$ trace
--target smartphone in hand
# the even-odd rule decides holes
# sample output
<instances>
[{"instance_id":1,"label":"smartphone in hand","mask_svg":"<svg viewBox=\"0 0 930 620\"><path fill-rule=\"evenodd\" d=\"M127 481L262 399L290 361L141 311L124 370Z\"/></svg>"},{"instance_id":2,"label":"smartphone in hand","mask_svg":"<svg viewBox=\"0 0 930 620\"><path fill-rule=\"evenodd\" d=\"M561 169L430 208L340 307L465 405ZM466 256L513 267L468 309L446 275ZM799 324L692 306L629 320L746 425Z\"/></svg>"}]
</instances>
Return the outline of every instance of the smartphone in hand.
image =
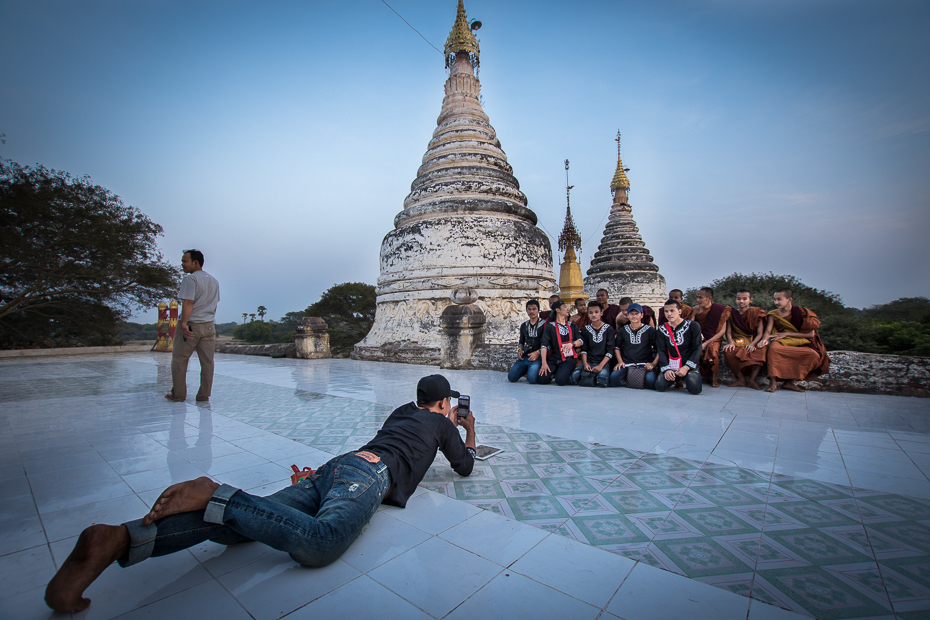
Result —
<instances>
[{"instance_id":1,"label":"smartphone in hand","mask_svg":"<svg viewBox=\"0 0 930 620\"><path fill-rule=\"evenodd\" d=\"M460 395L458 399L458 405L457 416L460 418L467 418L469 414L470 410L470 397L466 395Z\"/></svg>"}]
</instances>

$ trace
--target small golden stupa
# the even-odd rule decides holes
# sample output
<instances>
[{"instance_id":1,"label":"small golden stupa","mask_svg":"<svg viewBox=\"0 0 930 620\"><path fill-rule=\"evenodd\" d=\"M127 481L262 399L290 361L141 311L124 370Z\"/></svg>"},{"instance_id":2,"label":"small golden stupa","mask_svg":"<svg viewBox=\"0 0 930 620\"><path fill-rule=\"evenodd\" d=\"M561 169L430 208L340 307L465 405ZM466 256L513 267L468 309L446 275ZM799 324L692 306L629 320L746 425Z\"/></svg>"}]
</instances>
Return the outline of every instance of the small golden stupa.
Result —
<instances>
[{"instance_id":1,"label":"small golden stupa","mask_svg":"<svg viewBox=\"0 0 930 620\"><path fill-rule=\"evenodd\" d=\"M576 250L580 251L582 242L572 217L570 206L570 191L573 187L568 184L568 178L569 160L565 160L566 178L566 192L567 208L565 222L561 233L558 239L559 252L565 252L561 267L559 282L560 289L559 294L561 300L568 304L573 304L575 300L581 298L587 300L589 296L584 291L584 282L580 264L577 258Z\"/></svg>"}]
</instances>

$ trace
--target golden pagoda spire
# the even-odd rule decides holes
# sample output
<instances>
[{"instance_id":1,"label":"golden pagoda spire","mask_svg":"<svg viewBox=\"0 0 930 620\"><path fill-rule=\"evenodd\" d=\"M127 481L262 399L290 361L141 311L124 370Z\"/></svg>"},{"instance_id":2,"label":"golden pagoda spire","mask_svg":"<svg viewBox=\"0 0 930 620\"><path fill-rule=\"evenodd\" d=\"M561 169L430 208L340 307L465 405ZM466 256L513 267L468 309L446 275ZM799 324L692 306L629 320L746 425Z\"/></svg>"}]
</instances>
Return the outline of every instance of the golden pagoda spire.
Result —
<instances>
[{"instance_id":1,"label":"golden pagoda spire","mask_svg":"<svg viewBox=\"0 0 930 620\"><path fill-rule=\"evenodd\" d=\"M581 250L581 239L574 223L570 208L570 191L573 187L568 184L568 178L569 160L565 159L566 179L566 191L567 207L566 216L562 231L558 239L558 245L560 252L570 248Z\"/></svg>"},{"instance_id":2,"label":"golden pagoda spire","mask_svg":"<svg viewBox=\"0 0 930 620\"><path fill-rule=\"evenodd\" d=\"M456 54L460 52L467 52L473 67L477 68L479 61L479 44L467 19L463 0L458 0L457 14L455 22L444 46L444 52L446 59L446 68L450 68L454 63ZM475 30L480 26L480 22L475 22Z\"/></svg>"},{"instance_id":3,"label":"golden pagoda spire","mask_svg":"<svg viewBox=\"0 0 930 620\"><path fill-rule=\"evenodd\" d=\"M629 169L624 167L622 162L620 148L620 141L621 135L618 129L617 139L615 139L618 143L618 158L617 167L610 187L611 191L615 191L618 189L630 189L630 184L626 173Z\"/></svg>"},{"instance_id":4,"label":"golden pagoda spire","mask_svg":"<svg viewBox=\"0 0 930 620\"><path fill-rule=\"evenodd\" d=\"M575 226L570 208L570 191L573 187L568 182L569 160L565 159L566 177L566 196L567 206L565 222L561 233L558 239L559 250L565 252L560 271L559 286L559 295L563 302L573 304L576 299L588 299L583 289L584 283L581 269L575 250L581 251L581 238Z\"/></svg>"}]
</instances>

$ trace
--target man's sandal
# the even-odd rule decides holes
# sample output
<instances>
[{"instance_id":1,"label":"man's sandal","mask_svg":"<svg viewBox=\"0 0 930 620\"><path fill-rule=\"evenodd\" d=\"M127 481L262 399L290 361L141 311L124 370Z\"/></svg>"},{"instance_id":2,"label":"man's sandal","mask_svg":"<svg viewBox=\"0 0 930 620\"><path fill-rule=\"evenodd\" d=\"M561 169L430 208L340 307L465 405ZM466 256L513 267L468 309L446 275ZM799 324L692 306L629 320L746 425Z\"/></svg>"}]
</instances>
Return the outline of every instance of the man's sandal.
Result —
<instances>
[{"instance_id":1,"label":"man's sandal","mask_svg":"<svg viewBox=\"0 0 930 620\"><path fill-rule=\"evenodd\" d=\"M298 469L295 463L290 466L294 473L290 477L292 484L296 484L301 480L315 473L315 470L309 467L304 467L303 470Z\"/></svg>"}]
</instances>

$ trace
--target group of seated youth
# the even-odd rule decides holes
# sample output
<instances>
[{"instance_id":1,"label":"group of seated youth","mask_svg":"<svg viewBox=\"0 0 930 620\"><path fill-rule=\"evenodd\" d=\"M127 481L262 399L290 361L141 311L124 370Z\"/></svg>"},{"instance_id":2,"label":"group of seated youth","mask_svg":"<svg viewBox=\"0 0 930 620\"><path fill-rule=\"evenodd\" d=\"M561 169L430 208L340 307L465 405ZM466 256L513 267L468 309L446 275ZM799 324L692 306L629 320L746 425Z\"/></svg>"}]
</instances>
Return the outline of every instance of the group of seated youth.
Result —
<instances>
[{"instance_id":1,"label":"group of seated youth","mask_svg":"<svg viewBox=\"0 0 930 620\"><path fill-rule=\"evenodd\" d=\"M812 310L792 304L793 292L786 288L774 294L774 309L767 311L752 305L752 292L743 289L736 294L736 308L713 302L714 289L700 288L694 308L683 303L683 291L674 288L658 313L626 296L613 305L605 288L598 291L594 301L575 299L575 312L556 295L549 297L550 311L541 312L538 300L526 302L527 320L520 326L518 355L507 376L512 383L526 375L528 383L609 387L625 386L665 391L673 387L684 387L691 394L701 393L704 376L717 388L721 349L736 379L729 386L763 389L756 381L765 366L769 383L765 391L776 392L780 380L784 389L802 391L796 380L809 380L827 372L830 360L818 335L820 321Z\"/></svg>"}]
</instances>

